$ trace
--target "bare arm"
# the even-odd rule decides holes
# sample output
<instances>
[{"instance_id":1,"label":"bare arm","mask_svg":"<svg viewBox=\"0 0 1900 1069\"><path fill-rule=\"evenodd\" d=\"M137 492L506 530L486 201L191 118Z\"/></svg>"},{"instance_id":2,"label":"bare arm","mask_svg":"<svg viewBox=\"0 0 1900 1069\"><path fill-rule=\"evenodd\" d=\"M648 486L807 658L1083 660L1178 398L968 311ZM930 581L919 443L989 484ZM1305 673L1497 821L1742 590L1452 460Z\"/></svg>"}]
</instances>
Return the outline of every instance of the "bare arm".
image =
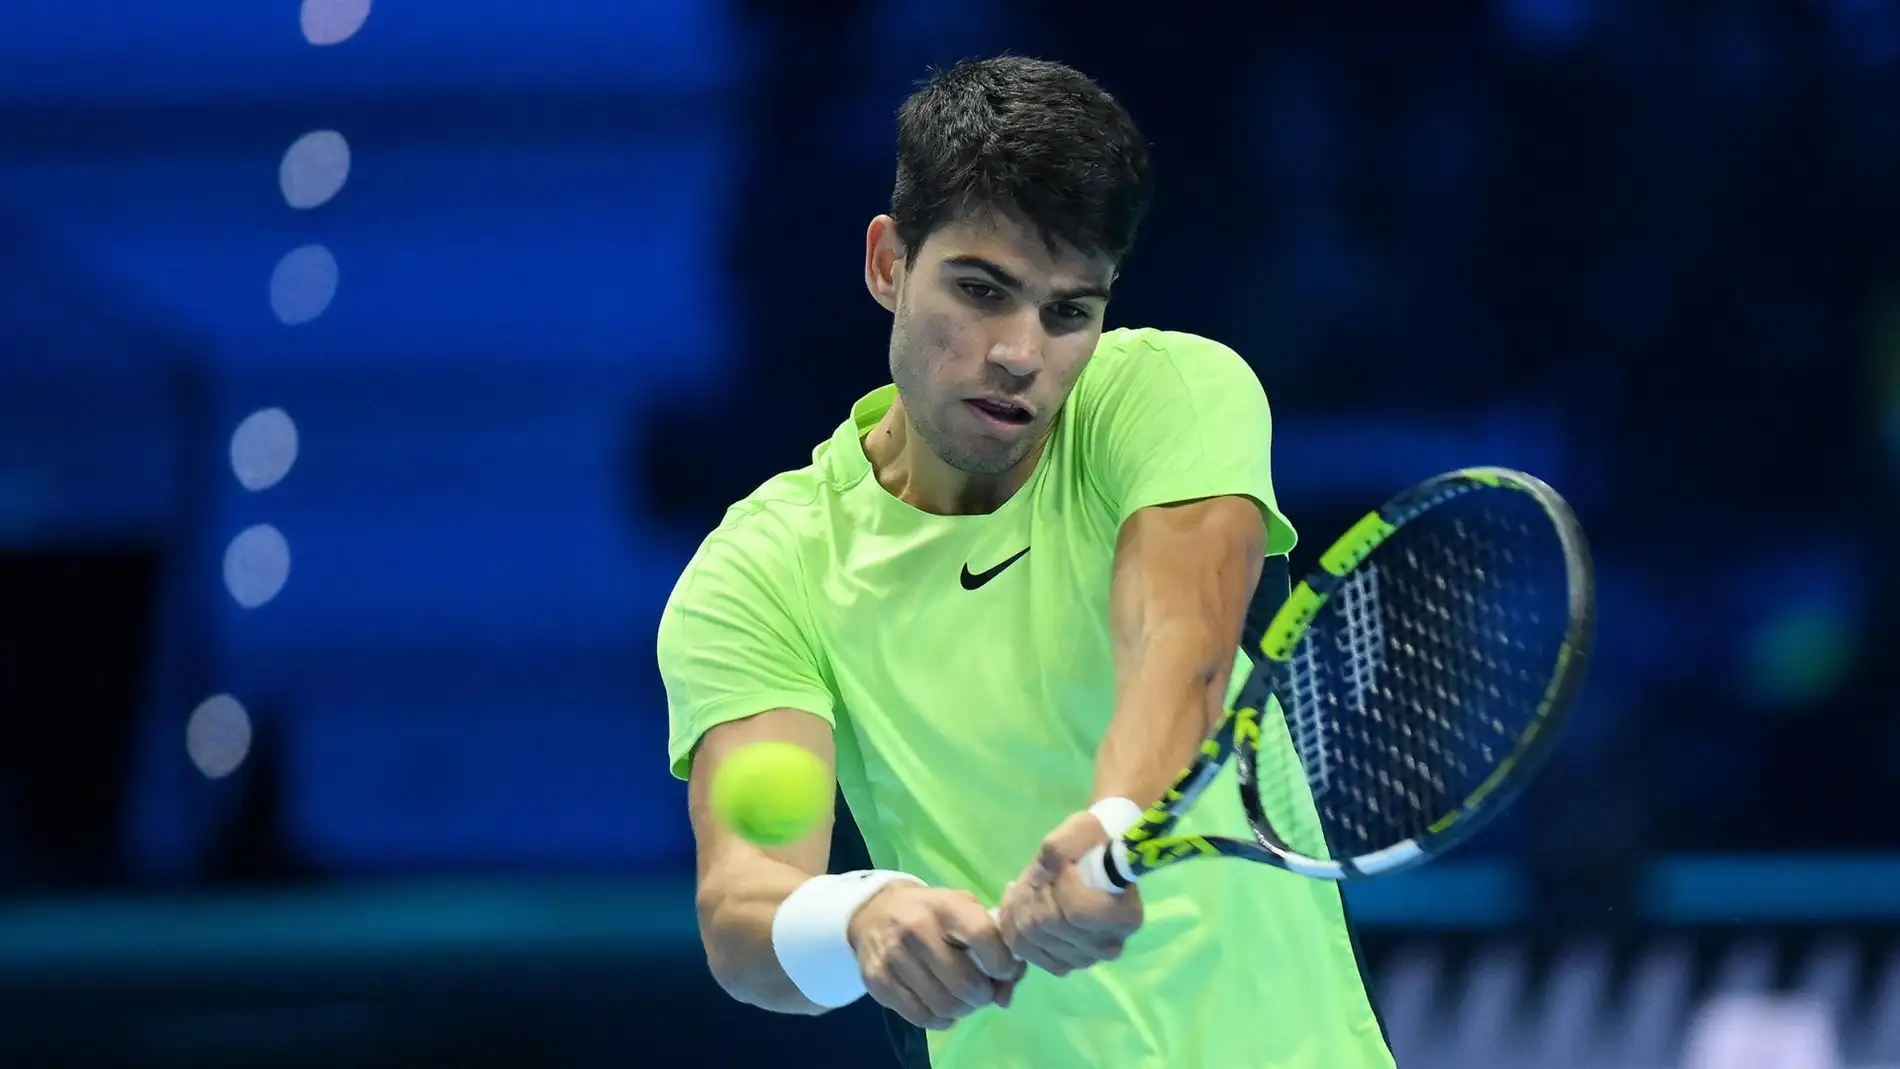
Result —
<instances>
[{"instance_id":1,"label":"bare arm","mask_svg":"<svg viewBox=\"0 0 1900 1069\"><path fill-rule=\"evenodd\" d=\"M801 993L783 969L773 939L774 923L787 898L808 880L826 872L834 812L800 842L774 850L753 845L724 827L710 810L710 782L721 761L738 748L757 741L776 740L801 745L820 757L835 778L835 745L831 728L817 716L791 709L777 709L708 730L696 751L689 782L689 805L698 848L697 912L710 969L722 988L734 999L778 1013L817 1015L827 1011ZM845 928L869 995L914 1024L938 1030L992 1002L1006 1005L1021 968L1009 954L988 911L968 892L901 884L880 889L855 910Z\"/></svg>"},{"instance_id":2,"label":"bare arm","mask_svg":"<svg viewBox=\"0 0 1900 1069\"><path fill-rule=\"evenodd\" d=\"M826 872L834 813L828 810L820 827L798 842L782 848L765 848L752 844L727 828L710 810L710 783L721 762L736 749L754 742L777 740L801 745L819 757L835 777L835 745L831 726L815 715L791 709L778 709L717 726L705 733L696 750L689 779L689 809L698 852L697 914L711 972L723 989L735 999L773 1012L815 1015L826 1011L801 995L780 966L772 941L773 918L784 899L808 878Z\"/></svg>"},{"instance_id":3,"label":"bare arm","mask_svg":"<svg viewBox=\"0 0 1900 1069\"><path fill-rule=\"evenodd\" d=\"M1159 798L1220 720L1247 605L1262 570L1267 532L1258 506L1246 497L1224 496L1138 510L1123 524L1114 561L1110 616L1116 675L1116 709L1097 755L1094 798L1123 796L1147 807Z\"/></svg>"},{"instance_id":4,"label":"bare arm","mask_svg":"<svg viewBox=\"0 0 1900 1069\"><path fill-rule=\"evenodd\" d=\"M1116 675L1115 711L1097 754L1093 798L1127 798L1145 807L1159 799L1221 717L1247 605L1263 566L1266 532L1257 504L1245 497L1225 496L1138 510L1123 524L1114 564L1109 613ZM1138 887L1113 896L1087 887L1071 863L1108 842L1109 828L1091 812L1071 815L1043 840L1035 860L1005 893L1000 924L1006 943L1021 958L1058 976L1120 955L1124 941L1139 928L1144 914Z\"/></svg>"}]
</instances>

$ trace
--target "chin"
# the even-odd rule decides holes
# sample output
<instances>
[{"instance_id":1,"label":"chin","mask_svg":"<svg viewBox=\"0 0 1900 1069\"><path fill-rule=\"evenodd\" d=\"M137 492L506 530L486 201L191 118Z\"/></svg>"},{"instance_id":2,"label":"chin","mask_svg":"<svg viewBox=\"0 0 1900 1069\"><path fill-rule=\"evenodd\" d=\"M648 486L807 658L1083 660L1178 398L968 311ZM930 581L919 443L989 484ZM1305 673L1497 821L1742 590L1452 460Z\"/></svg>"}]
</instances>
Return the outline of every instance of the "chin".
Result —
<instances>
[{"instance_id":1,"label":"chin","mask_svg":"<svg viewBox=\"0 0 1900 1069\"><path fill-rule=\"evenodd\" d=\"M1011 471L1021 463L1025 454L1017 450L999 451L991 449L967 449L959 451L961 455L951 462L951 466L969 475L992 477L1004 475Z\"/></svg>"}]
</instances>

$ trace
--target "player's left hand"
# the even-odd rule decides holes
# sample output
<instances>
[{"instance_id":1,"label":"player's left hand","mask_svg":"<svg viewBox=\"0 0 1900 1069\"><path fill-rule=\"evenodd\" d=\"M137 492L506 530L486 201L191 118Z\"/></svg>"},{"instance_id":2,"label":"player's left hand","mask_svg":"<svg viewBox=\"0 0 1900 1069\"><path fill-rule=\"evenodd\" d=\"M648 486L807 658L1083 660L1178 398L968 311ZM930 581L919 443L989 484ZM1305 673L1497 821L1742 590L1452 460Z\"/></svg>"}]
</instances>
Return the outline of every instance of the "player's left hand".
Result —
<instances>
[{"instance_id":1,"label":"player's left hand","mask_svg":"<svg viewBox=\"0 0 1900 1069\"><path fill-rule=\"evenodd\" d=\"M1075 862L1094 847L1110 842L1106 831L1097 816L1084 810L1067 819L1043 840L1037 854L1018 879L1006 889L999 912L999 927L1006 945L1018 958L1058 976L1121 956L1126 939L1139 929L1144 916L1139 888L1131 887L1116 895L1086 885Z\"/></svg>"}]
</instances>

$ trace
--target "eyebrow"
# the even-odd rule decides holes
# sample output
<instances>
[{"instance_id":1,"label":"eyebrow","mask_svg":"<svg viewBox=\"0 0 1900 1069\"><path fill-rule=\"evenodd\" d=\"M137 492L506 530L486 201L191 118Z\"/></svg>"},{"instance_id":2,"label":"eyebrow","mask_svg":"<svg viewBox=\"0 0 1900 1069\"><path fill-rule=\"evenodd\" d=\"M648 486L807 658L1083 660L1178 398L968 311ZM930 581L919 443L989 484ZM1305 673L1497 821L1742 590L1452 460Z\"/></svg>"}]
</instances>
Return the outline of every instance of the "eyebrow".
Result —
<instances>
[{"instance_id":1,"label":"eyebrow","mask_svg":"<svg viewBox=\"0 0 1900 1069\"><path fill-rule=\"evenodd\" d=\"M974 268L992 276L996 282L1005 288L1019 290L1025 288L1023 282L997 264L980 256L970 255L959 255L946 258L942 263L952 266ZM1109 299L1110 293L1106 286L1087 285L1054 293L1051 297L1052 301L1070 301L1089 298Z\"/></svg>"}]
</instances>

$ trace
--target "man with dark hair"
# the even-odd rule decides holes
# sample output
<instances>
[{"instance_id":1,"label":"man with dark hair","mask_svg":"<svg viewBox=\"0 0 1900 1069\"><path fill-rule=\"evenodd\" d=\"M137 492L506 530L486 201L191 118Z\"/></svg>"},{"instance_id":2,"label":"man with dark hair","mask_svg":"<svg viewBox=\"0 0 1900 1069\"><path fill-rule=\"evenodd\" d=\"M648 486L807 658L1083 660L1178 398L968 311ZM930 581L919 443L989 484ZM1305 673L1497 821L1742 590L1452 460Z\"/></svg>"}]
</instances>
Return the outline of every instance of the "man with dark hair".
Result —
<instances>
[{"instance_id":1,"label":"man with dark hair","mask_svg":"<svg viewBox=\"0 0 1900 1069\"><path fill-rule=\"evenodd\" d=\"M661 622L658 658L670 700L672 771L686 779L699 855L699 917L712 973L734 998L779 1012L816 1014L866 995L930 1034L930 1063L972 1069L1091 1067L1390 1067L1332 884L1249 865L1189 865L1116 896L1086 886L1076 861L1120 834L1188 762L1232 698L1241 621L1267 558L1288 552L1295 533L1277 510L1269 470L1270 410L1255 374L1233 351L1193 334L1102 328L1110 288L1132 245L1150 193L1147 147L1129 115L1089 78L1058 64L1011 57L961 64L932 78L902 106L893 207L866 231L865 285L892 317L891 384L864 397L808 466L776 476L730 510L681 575ZM878 870L827 875L830 823L786 848L760 848L723 827L709 810L710 777L736 748L767 739L802 744L831 766ZM1247 834L1233 784L1213 789L1184 822L1184 832Z\"/></svg>"}]
</instances>

